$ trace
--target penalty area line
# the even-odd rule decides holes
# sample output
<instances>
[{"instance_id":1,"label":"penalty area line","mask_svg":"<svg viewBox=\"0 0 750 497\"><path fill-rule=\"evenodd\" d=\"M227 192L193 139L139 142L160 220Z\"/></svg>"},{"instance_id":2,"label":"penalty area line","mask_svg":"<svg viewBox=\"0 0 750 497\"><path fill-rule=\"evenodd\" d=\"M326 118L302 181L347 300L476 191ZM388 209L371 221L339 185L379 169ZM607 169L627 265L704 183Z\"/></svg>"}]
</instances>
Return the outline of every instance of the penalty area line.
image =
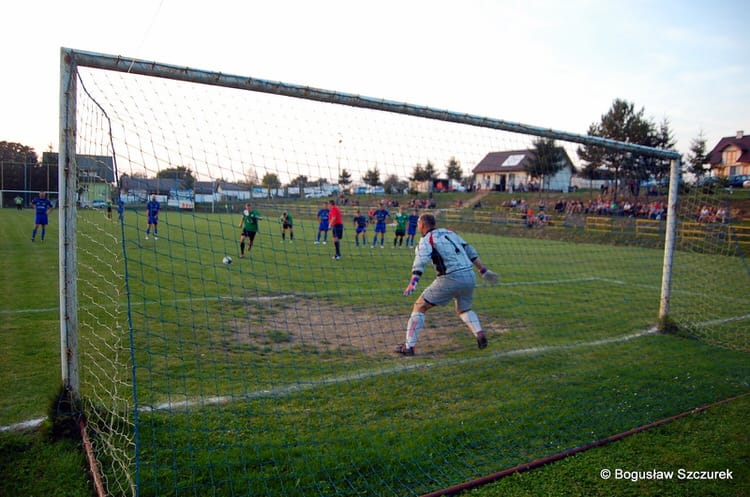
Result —
<instances>
[{"instance_id":1,"label":"penalty area line","mask_svg":"<svg viewBox=\"0 0 750 497\"><path fill-rule=\"evenodd\" d=\"M196 407L200 407L229 404L238 400L246 401L262 398L278 398L317 388L400 373L411 370L423 370L448 365L460 365L512 357L539 355L555 351L594 347L626 342L657 333L657 329L654 327L647 330L628 335L572 344L537 347L507 351L476 357L457 359L446 359L420 363L406 364L400 364L392 367L375 369L326 378L316 381L269 389L258 390L241 395L229 396L215 396L201 399L166 402L150 406L139 406L139 412L173 411Z\"/></svg>"}]
</instances>

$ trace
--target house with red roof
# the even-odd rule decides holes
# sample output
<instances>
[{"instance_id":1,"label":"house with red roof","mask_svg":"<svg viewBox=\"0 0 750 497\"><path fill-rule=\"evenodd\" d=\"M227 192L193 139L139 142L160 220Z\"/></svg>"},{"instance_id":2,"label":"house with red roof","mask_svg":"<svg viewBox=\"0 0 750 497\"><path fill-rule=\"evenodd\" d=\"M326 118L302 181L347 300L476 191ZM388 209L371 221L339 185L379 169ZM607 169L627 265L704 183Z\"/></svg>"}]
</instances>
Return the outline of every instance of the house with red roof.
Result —
<instances>
[{"instance_id":1,"label":"house with red roof","mask_svg":"<svg viewBox=\"0 0 750 497\"><path fill-rule=\"evenodd\" d=\"M530 176L527 172L527 163L534 159L534 151L530 149L494 152L488 153L477 165L472 171L474 175L475 188L480 190L511 191L528 191L540 189L544 191L558 191L565 192L569 191L574 170L573 164L565 150L561 148L564 162L562 169L555 174L544 178L537 178Z\"/></svg>"},{"instance_id":2,"label":"house with red roof","mask_svg":"<svg viewBox=\"0 0 750 497\"><path fill-rule=\"evenodd\" d=\"M750 136L746 136L743 131L738 131L735 136L721 138L717 145L708 153L708 162L711 168L711 176L726 177L741 175L750 175Z\"/></svg>"}]
</instances>

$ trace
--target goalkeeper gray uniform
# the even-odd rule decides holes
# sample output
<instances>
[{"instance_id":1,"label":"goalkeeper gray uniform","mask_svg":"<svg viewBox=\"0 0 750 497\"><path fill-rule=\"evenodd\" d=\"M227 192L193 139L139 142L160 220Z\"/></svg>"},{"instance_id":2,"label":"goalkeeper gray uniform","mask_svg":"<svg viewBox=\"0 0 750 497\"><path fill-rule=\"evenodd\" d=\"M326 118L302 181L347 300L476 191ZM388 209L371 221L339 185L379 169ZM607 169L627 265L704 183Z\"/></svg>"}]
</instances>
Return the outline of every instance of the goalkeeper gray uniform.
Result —
<instances>
[{"instance_id":1,"label":"goalkeeper gray uniform","mask_svg":"<svg viewBox=\"0 0 750 497\"><path fill-rule=\"evenodd\" d=\"M426 265L431 262L434 266L438 277L422 292L422 299L433 305L444 305L454 298L456 303L456 311L460 313L471 309L473 302L473 290L476 285L476 280L472 262L478 257L477 251L456 233L444 228L435 228L424 235L415 249L415 257L412 267L412 275L421 277Z\"/></svg>"},{"instance_id":2,"label":"goalkeeper gray uniform","mask_svg":"<svg viewBox=\"0 0 750 497\"><path fill-rule=\"evenodd\" d=\"M397 348L397 352L406 355L414 355L414 349L425 320L425 312L429 307L448 304L451 300L455 300L455 310L477 340L480 349L487 346L487 341L476 313L471 309L473 302L473 293L476 283L473 267L475 261L480 265L477 251L457 234L451 230L440 228L433 228L424 233L415 251L415 257L412 267L412 280L403 295L408 295L416 286L427 264L431 262L434 266L438 276L423 292L415 304L407 324L405 343ZM434 227L434 216L430 218Z\"/></svg>"}]
</instances>

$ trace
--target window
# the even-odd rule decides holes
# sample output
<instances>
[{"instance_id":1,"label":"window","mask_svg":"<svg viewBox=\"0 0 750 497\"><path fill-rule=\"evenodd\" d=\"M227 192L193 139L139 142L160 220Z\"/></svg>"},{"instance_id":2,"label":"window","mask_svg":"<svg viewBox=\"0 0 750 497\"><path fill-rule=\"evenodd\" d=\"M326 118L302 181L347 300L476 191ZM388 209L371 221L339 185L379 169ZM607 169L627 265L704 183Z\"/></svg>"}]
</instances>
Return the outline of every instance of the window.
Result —
<instances>
[{"instance_id":1,"label":"window","mask_svg":"<svg viewBox=\"0 0 750 497\"><path fill-rule=\"evenodd\" d=\"M735 147L727 147L722 154L722 165L736 165L739 155L739 150Z\"/></svg>"}]
</instances>

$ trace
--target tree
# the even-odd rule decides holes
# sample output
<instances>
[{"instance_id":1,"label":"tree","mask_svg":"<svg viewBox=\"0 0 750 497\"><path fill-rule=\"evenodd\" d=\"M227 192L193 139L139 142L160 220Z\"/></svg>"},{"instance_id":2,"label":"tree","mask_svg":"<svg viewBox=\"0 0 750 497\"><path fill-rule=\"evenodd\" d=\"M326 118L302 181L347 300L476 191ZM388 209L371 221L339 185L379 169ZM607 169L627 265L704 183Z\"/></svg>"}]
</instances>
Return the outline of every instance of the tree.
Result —
<instances>
[{"instance_id":1,"label":"tree","mask_svg":"<svg viewBox=\"0 0 750 497\"><path fill-rule=\"evenodd\" d=\"M701 178L706 172L704 165L708 163L708 158L706 152L706 140L702 130L698 136L692 140L687 160L688 167L687 170L698 178Z\"/></svg>"},{"instance_id":2,"label":"tree","mask_svg":"<svg viewBox=\"0 0 750 497\"><path fill-rule=\"evenodd\" d=\"M196 180L190 169L184 166L176 166L178 167L166 168L157 172L156 177L164 179L174 179L179 181L179 185L181 189L189 190L194 188L195 182Z\"/></svg>"},{"instance_id":3,"label":"tree","mask_svg":"<svg viewBox=\"0 0 750 497\"><path fill-rule=\"evenodd\" d=\"M38 162L38 157L33 148L14 142L0 141L0 161L31 165L36 165Z\"/></svg>"},{"instance_id":4,"label":"tree","mask_svg":"<svg viewBox=\"0 0 750 497\"><path fill-rule=\"evenodd\" d=\"M277 174L273 173L268 173L264 175L264 176L261 182L262 187L266 188L268 192L268 197L271 198L271 191L277 189L281 187L281 182Z\"/></svg>"},{"instance_id":5,"label":"tree","mask_svg":"<svg viewBox=\"0 0 750 497\"><path fill-rule=\"evenodd\" d=\"M670 160L661 158L643 156L640 160L642 167L638 168L632 176L634 180L650 179L651 178L660 179L669 176L670 166ZM656 148L667 150L674 150L675 142L672 132L669 127L669 121L665 117L659 125L659 128L655 132L651 138L649 146Z\"/></svg>"},{"instance_id":6,"label":"tree","mask_svg":"<svg viewBox=\"0 0 750 497\"><path fill-rule=\"evenodd\" d=\"M339 176L338 180L338 184L341 185L344 190L348 189L348 187L352 182L351 175L346 169L342 169Z\"/></svg>"},{"instance_id":7,"label":"tree","mask_svg":"<svg viewBox=\"0 0 750 497\"><path fill-rule=\"evenodd\" d=\"M554 139L540 137L533 142L533 149L529 161L523 166L529 176L537 178L541 178L540 187L540 193L544 189L545 179L547 184L549 183L549 178L561 170L566 164L564 150L556 144Z\"/></svg>"},{"instance_id":8,"label":"tree","mask_svg":"<svg viewBox=\"0 0 750 497\"><path fill-rule=\"evenodd\" d=\"M461 167L460 163L455 157L451 157L448 163L446 170L446 174L449 179L454 180L460 182L463 176L463 171Z\"/></svg>"},{"instance_id":9,"label":"tree","mask_svg":"<svg viewBox=\"0 0 750 497\"><path fill-rule=\"evenodd\" d=\"M249 166L245 172L245 180L248 185L253 186L261 184L261 181L255 167Z\"/></svg>"},{"instance_id":10,"label":"tree","mask_svg":"<svg viewBox=\"0 0 750 497\"><path fill-rule=\"evenodd\" d=\"M424 173L426 177L426 179L432 183L432 180L437 178L437 173L434 165L429 159L424 169Z\"/></svg>"},{"instance_id":11,"label":"tree","mask_svg":"<svg viewBox=\"0 0 750 497\"><path fill-rule=\"evenodd\" d=\"M289 186L293 187L297 187L301 189L302 189L307 185L309 181L307 176L303 175L301 175L297 177L290 181Z\"/></svg>"},{"instance_id":12,"label":"tree","mask_svg":"<svg viewBox=\"0 0 750 497\"><path fill-rule=\"evenodd\" d=\"M427 179L424 168L423 168L421 164L417 164L412 172L412 174L409 178L410 180L415 181L424 181Z\"/></svg>"},{"instance_id":13,"label":"tree","mask_svg":"<svg viewBox=\"0 0 750 497\"><path fill-rule=\"evenodd\" d=\"M391 194L403 192L404 190L408 188L408 183L399 179L395 174L390 174L386 179L383 186L386 193Z\"/></svg>"},{"instance_id":14,"label":"tree","mask_svg":"<svg viewBox=\"0 0 750 497\"><path fill-rule=\"evenodd\" d=\"M373 187L381 184L380 179L380 174L379 170L376 165L373 170L367 170L366 174L362 177L362 181L366 184Z\"/></svg>"},{"instance_id":15,"label":"tree","mask_svg":"<svg viewBox=\"0 0 750 497\"><path fill-rule=\"evenodd\" d=\"M655 146L660 139L665 140L664 128L657 133L653 122L645 118L643 109L636 111L633 104L617 98L608 112L601 116L601 121L590 125L588 131L589 135L630 143L647 146ZM610 172L616 185L622 177L641 178L647 177L647 170L653 167L654 162L634 159L631 153L593 145L584 145L578 148L577 153L580 159L590 164L596 164L598 168L603 168ZM666 125L666 136L668 136L668 125ZM613 191L616 199L617 187Z\"/></svg>"}]
</instances>

